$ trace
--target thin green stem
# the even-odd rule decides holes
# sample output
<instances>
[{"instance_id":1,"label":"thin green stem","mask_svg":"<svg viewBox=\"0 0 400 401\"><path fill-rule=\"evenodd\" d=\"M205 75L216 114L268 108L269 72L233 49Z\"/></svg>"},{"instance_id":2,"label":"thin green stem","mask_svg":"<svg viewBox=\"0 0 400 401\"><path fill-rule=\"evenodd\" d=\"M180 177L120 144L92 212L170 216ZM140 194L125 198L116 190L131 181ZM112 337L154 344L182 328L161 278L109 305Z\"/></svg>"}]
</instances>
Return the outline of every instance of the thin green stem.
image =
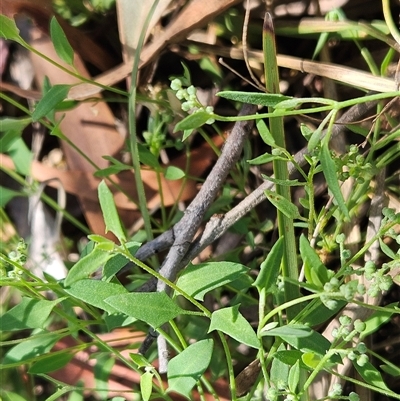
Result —
<instances>
[{"instance_id":1,"label":"thin green stem","mask_svg":"<svg viewBox=\"0 0 400 401\"><path fill-rule=\"evenodd\" d=\"M144 224L147 240L148 241L153 240L153 234L149 212L147 208L147 203L143 181L141 175L140 161L138 147L138 142L136 126L136 107L137 93L138 75L140 60L140 54L144 44L145 36L148 27L152 16L160 0L155 0L147 16L142 29L135 52L134 61L131 76L131 84L129 96L128 117L129 127L130 147L136 187L138 195L139 207Z\"/></svg>"},{"instance_id":2,"label":"thin green stem","mask_svg":"<svg viewBox=\"0 0 400 401\"><path fill-rule=\"evenodd\" d=\"M388 27L390 32L395 40L400 46L400 34L396 24L393 19L390 9L390 1L388 0L382 0L382 8L385 21Z\"/></svg>"},{"instance_id":3,"label":"thin green stem","mask_svg":"<svg viewBox=\"0 0 400 401\"><path fill-rule=\"evenodd\" d=\"M266 89L268 93L279 94L279 77L276 56L276 48L272 18L268 12L265 17L263 32L263 41L264 63ZM278 227L280 237L284 237L284 253L282 267L282 276L296 280L298 275L297 251L293 220L278 209ZM283 117L275 117L269 119L269 127L277 146L281 148L286 149L284 132ZM274 175L277 180L285 181L289 181L289 174L286 160L273 160ZM288 281L285 281L285 300L289 301L300 297L300 291L298 286L294 285ZM291 195L289 186L276 183L276 192L289 202L291 202ZM289 320L290 320L299 312L294 308L286 312ZM274 111L270 107L269 112Z\"/></svg>"}]
</instances>

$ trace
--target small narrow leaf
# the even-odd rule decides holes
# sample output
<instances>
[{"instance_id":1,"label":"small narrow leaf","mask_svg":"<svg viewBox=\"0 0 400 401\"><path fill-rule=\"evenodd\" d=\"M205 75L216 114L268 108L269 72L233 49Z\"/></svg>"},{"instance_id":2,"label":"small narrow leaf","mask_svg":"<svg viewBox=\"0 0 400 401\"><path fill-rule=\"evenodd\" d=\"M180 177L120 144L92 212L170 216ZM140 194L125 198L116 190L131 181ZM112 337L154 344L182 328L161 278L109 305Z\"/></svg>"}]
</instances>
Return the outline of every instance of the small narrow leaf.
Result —
<instances>
[{"instance_id":1,"label":"small narrow leaf","mask_svg":"<svg viewBox=\"0 0 400 401\"><path fill-rule=\"evenodd\" d=\"M288 378L288 385L289 389L292 393L296 393L296 390L299 383L300 377L300 365L298 360L294 365L290 368Z\"/></svg>"},{"instance_id":2,"label":"small narrow leaf","mask_svg":"<svg viewBox=\"0 0 400 401\"><path fill-rule=\"evenodd\" d=\"M291 97L285 96L280 94L260 93L249 92L235 91L223 91L218 93L217 92L217 96L236 101L243 103L252 104L269 107L275 107L279 103L285 100L292 99Z\"/></svg>"},{"instance_id":3,"label":"small narrow leaf","mask_svg":"<svg viewBox=\"0 0 400 401\"><path fill-rule=\"evenodd\" d=\"M233 338L239 342L247 345L256 349L259 349L260 345L256 334L250 324L242 315L239 311L239 305L235 305L237 306L220 309L212 313L210 327L208 332L215 330L219 330Z\"/></svg>"},{"instance_id":4,"label":"small narrow leaf","mask_svg":"<svg viewBox=\"0 0 400 401\"><path fill-rule=\"evenodd\" d=\"M323 144L321 148L320 160L323 172L329 188L340 210L348 221L350 220L350 216L341 191L340 188L337 176L336 167L334 162L331 157L327 144Z\"/></svg>"},{"instance_id":5,"label":"small narrow leaf","mask_svg":"<svg viewBox=\"0 0 400 401\"><path fill-rule=\"evenodd\" d=\"M206 293L216 288L218 288L237 279L242 275L248 272L248 268L238 263L230 262L210 262L196 265L189 265L181 274L177 282L177 286L198 300L203 300Z\"/></svg>"},{"instance_id":6,"label":"small narrow leaf","mask_svg":"<svg viewBox=\"0 0 400 401\"><path fill-rule=\"evenodd\" d=\"M37 121L41 118L45 116L49 113L54 110L56 106L66 98L70 89L70 85L61 84L63 85L55 85L51 87L49 91L45 93L41 100L37 104L32 114L32 120Z\"/></svg>"},{"instance_id":7,"label":"small narrow leaf","mask_svg":"<svg viewBox=\"0 0 400 401\"><path fill-rule=\"evenodd\" d=\"M273 155L267 152L253 159L247 160L248 163L252 165L257 165L266 164L275 161L279 160L283 161L287 161L287 158L280 155Z\"/></svg>"},{"instance_id":8,"label":"small narrow leaf","mask_svg":"<svg viewBox=\"0 0 400 401\"><path fill-rule=\"evenodd\" d=\"M121 243L126 241L126 236L121 224L115 204L113 196L111 192L103 180L98 186L98 195L104 219L106 226L106 232L111 231L118 239Z\"/></svg>"},{"instance_id":9,"label":"small narrow leaf","mask_svg":"<svg viewBox=\"0 0 400 401\"><path fill-rule=\"evenodd\" d=\"M62 28L55 17L52 17L50 24L50 31L51 39L53 43L55 51L60 58L62 60L71 66L73 64L74 52Z\"/></svg>"},{"instance_id":10,"label":"small narrow leaf","mask_svg":"<svg viewBox=\"0 0 400 401\"><path fill-rule=\"evenodd\" d=\"M257 278L253 284L258 290L265 289L266 293L271 293L276 285L277 280L283 255L284 247L284 239L282 236L274 245L268 255L266 259L261 263L260 272Z\"/></svg>"},{"instance_id":11,"label":"small narrow leaf","mask_svg":"<svg viewBox=\"0 0 400 401\"><path fill-rule=\"evenodd\" d=\"M107 303L118 311L130 316L134 317L145 322L154 328L158 327L181 314L185 314L187 312L182 309L164 292L158 292L154 293L132 293L108 297L105 301Z\"/></svg>"},{"instance_id":12,"label":"small narrow leaf","mask_svg":"<svg viewBox=\"0 0 400 401\"><path fill-rule=\"evenodd\" d=\"M300 214L296 205L295 205L288 200L282 196L272 191L266 190L264 191L269 201L281 212L287 217L293 219L300 217Z\"/></svg>"},{"instance_id":13,"label":"small narrow leaf","mask_svg":"<svg viewBox=\"0 0 400 401\"><path fill-rule=\"evenodd\" d=\"M65 280L65 288L70 286L77 281L86 278L93 273L103 265L113 255L109 253L97 248L97 245L89 254L82 258L72 267L67 276Z\"/></svg>"},{"instance_id":14,"label":"small narrow leaf","mask_svg":"<svg viewBox=\"0 0 400 401\"><path fill-rule=\"evenodd\" d=\"M315 251L310 245L306 237L302 234L300 238L300 253L304 263L305 269L305 276L308 282L316 286L317 288L322 289L327 282L333 277L334 273L333 271L329 271L326 267L321 261L319 257Z\"/></svg>"},{"instance_id":15,"label":"small narrow leaf","mask_svg":"<svg viewBox=\"0 0 400 401\"><path fill-rule=\"evenodd\" d=\"M200 127L206 123L209 119L213 117L214 116L209 113L204 111L198 111L186 117L182 120L176 124L174 131L175 132L179 131L183 131L193 129Z\"/></svg>"},{"instance_id":16,"label":"small narrow leaf","mask_svg":"<svg viewBox=\"0 0 400 401\"><path fill-rule=\"evenodd\" d=\"M171 360L168 364L168 382L169 386L168 391L173 391L181 394L190 399L190 393L195 385L209 365L213 351L213 339L205 339L192 344Z\"/></svg>"},{"instance_id":17,"label":"small narrow leaf","mask_svg":"<svg viewBox=\"0 0 400 401\"><path fill-rule=\"evenodd\" d=\"M20 44L26 48L27 44L21 37L19 33L19 30L15 23L14 19L12 19L0 14L0 37L8 40L12 40Z\"/></svg>"},{"instance_id":18,"label":"small narrow leaf","mask_svg":"<svg viewBox=\"0 0 400 401\"><path fill-rule=\"evenodd\" d=\"M268 127L264 121L265 120L259 119L256 123L257 128L263 141L268 145L272 147L276 145L275 141Z\"/></svg>"}]
</instances>

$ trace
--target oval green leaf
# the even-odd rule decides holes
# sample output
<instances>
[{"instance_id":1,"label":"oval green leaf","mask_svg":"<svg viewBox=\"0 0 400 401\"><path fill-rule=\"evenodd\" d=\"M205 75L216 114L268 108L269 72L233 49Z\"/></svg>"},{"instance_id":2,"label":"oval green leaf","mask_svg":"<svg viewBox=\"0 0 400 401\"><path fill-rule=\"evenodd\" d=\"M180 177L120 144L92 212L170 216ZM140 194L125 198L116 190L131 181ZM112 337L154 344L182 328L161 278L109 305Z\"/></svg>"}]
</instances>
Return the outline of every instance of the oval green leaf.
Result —
<instances>
[{"instance_id":1,"label":"oval green leaf","mask_svg":"<svg viewBox=\"0 0 400 401\"><path fill-rule=\"evenodd\" d=\"M157 292L153 293L132 293L112 296L105 299L105 302L120 312L145 322L154 328L156 328L182 314L186 313L186 311L182 309L164 292Z\"/></svg>"},{"instance_id":2,"label":"oval green leaf","mask_svg":"<svg viewBox=\"0 0 400 401\"><path fill-rule=\"evenodd\" d=\"M218 93L217 92L217 96L236 101L243 103L259 105L270 107L274 107L281 102L286 100L293 99L290 97L279 94L257 93L252 92L232 91L223 91Z\"/></svg>"},{"instance_id":3,"label":"oval green leaf","mask_svg":"<svg viewBox=\"0 0 400 401\"><path fill-rule=\"evenodd\" d=\"M121 284L109 283L104 281L88 279L83 279L74 283L69 287L64 290L72 296L90 305L94 306L103 310L110 314L117 312L117 310L104 301L105 299L115 295L128 294L128 291Z\"/></svg>"},{"instance_id":4,"label":"oval green leaf","mask_svg":"<svg viewBox=\"0 0 400 401\"><path fill-rule=\"evenodd\" d=\"M284 248L284 239L282 236L274 245L269 253L267 257L261 264L260 268L260 272L257 278L253 284L258 290L265 289L267 294L272 292L276 284L280 269Z\"/></svg>"},{"instance_id":5,"label":"oval green leaf","mask_svg":"<svg viewBox=\"0 0 400 401\"><path fill-rule=\"evenodd\" d=\"M247 345L258 350L260 348L260 344L256 334L250 324L242 315L239 311L239 305L235 305L237 306L220 309L212 313L210 327L208 333L214 330L218 330L233 338L239 342Z\"/></svg>"},{"instance_id":6,"label":"oval green leaf","mask_svg":"<svg viewBox=\"0 0 400 401\"><path fill-rule=\"evenodd\" d=\"M171 360L168 364L168 382L169 386L168 391L173 391L181 394L190 399L190 393L195 385L209 365L213 351L213 339L205 339L192 344Z\"/></svg>"},{"instance_id":7,"label":"oval green leaf","mask_svg":"<svg viewBox=\"0 0 400 401\"><path fill-rule=\"evenodd\" d=\"M47 92L37 104L32 114L32 120L37 121L41 118L45 116L49 113L54 110L57 105L64 100L67 96L71 86L62 84L64 85L55 85Z\"/></svg>"},{"instance_id":8,"label":"oval green leaf","mask_svg":"<svg viewBox=\"0 0 400 401\"><path fill-rule=\"evenodd\" d=\"M198 300L203 300L205 294L214 289L229 283L237 279L248 271L248 268L241 264L232 262L210 262L196 265L189 265L181 274L177 282L177 286L184 291Z\"/></svg>"},{"instance_id":9,"label":"oval green leaf","mask_svg":"<svg viewBox=\"0 0 400 401\"><path fill-rule=\"evenodd\" d=\"M67 276L64 284L66 288L70 286L77 281L86 278L106 263L109 258L113 256L113 255L100 249L96 247L89 254L82 258L72 267Z\"/></svg>"},{"instance_id":10,"label":"oval green leaf","mask_svg":"<svg viewBox=\"0 0 400 401\"><path fill-rule=\"evenodd\" d=\"M121 243L126 241L126 236L121 224L112 193L111 192L103 180L99 185L98 190L98 195L106 227L106 232L111 231L118 239Z\"/></svg>"},{"instance_id":11,"label":"oval green leaf","mask_svg":"<svg viewBox=\"0 0 400 401\"><path fill-rule=\"evenodd\" d=\"M174 131L175 132L179 131L183 131L193 129L200 127L206 123L209 119L213 117L214 116L209 113L204 111L198 111L186 117L182 120L176 124Z\"/></svg>"},{"instance_id":12,"label":"oval green leaf","mask_svg":"<svg viewBox=\"0 0 400 401\"><path fill-rule=\"evenodd\" d=\"M60 59L67 63L72 66L74 57L74 52L71 46L68 41L66 36L62 28L55 17L52 17L50 24L50 33L52 42L55 50Z\"/></svg>"}]
</instances>

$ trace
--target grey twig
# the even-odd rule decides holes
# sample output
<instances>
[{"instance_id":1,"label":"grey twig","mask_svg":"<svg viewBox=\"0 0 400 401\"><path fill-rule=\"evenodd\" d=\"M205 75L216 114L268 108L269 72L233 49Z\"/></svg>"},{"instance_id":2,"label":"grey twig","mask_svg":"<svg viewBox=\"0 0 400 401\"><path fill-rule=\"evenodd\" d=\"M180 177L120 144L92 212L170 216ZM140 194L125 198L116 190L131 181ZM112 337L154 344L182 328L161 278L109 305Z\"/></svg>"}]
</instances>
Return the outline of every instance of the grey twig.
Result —
<instances>
[{"instance_id":1,"label":"grey twig","mask_svg":"<svg viewBox=\"0 0 400 401\"><path fill-rule=\"evenodd\" d=\"M169 280L174 281L178 272L184 267L181 263L187 252L191 243L203 220L205 213L211 205L224 183L228 175L240 157L245 141L248 136L253 125L253 121L237 121L227 139L220 156L198 193L186 210L182 218L174 227L174 231L175 237L174 242L160 270L160 274ZM160 372L165 372L167 368L167 359L163 356L168 355L166 340L160 336L158 340L159 368ZM254 114L258 108L255 105L243 105L239 115L247 115ZM157 291L168 291L168 288L164 281L159 280L157 284Z\"/></svg>"}]
</instances>

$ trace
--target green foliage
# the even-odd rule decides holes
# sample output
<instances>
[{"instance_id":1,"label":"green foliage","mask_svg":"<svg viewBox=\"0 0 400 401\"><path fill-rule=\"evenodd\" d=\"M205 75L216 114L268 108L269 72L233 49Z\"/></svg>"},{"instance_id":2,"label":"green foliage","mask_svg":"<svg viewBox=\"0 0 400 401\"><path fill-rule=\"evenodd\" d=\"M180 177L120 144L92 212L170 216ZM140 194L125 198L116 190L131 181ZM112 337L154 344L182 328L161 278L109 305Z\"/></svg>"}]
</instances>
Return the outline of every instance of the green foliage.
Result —
<instances>
[{"instance_id":1,"label":"green foliage","mask_svg":"<svg viewBox=\"0 0 400 401\"><path fill-rule=\"evenodd\" d=\"M144 262L135 257L142 246L123 224L114 201L115 184L111 176L132 169L131 163L122 162L112 155L102 155L110 166L95 171L94 176L106 179L98 185L98 197L106 229L117 238L117 243L98 234L88 234L89 242L63 280L57 281L48 276L38 277L27 267L27 244L16 237L1 246L0 285L11 289L11 296L1 306L0 324L1 358L0 367L6 376L15 368L54 384L54 392L46 401L56 400L68 393L69 401L84 400L84 387L54 381L48 374L67 366L79 351L97 347L92 355L95 383L92 390L97 399L107 400L109 377L117 361L138 373L140 378L132 393L144 400L159 399L171 401L175 392L188 399L211 396L219 399L209 374L229 380L232 401L237 399L233 361L242 361L245 357L237 350L248 347L256 351L261 372L254 375L254 384L249 384L247 400L258 400L258 386L270 400L308 400L309 391L320 374L333 375L348 359L360 376L356 383L372 391L396 399L400 398L385 382L384 373L400 377L399 367L367 348L367 338L400 313L398 303L382 306L364 303L363 296L379 297L398 282L394 272L399 266L399 236L395 229L400 224L400 214L390 209L382 209L382 221L372 239L350 248L344 234L373 192L378 173L398 160L398 123L393 115L387 117L388 127L383 128L378 118L370 131L357 122L348 127L366 142L351 144L345 154L339 155L332 151L331 142L337 115L352 106L392 99L398 92L373 94L342 101L316 97L297 98L276 93L245 92L226 89L220 68L203 58L199 65L222 86L218 96L233 104L248 103L266 107L269 111L249 116L228 117L201 103L196 89L192 84L189 66L183 65L183 76L172 78L169 87L165 82L155 97L130 94L129 122L135 121L136 100L148 109L147 127L139 139L130 124L131 136L137 143L132 152L136 173L140 176L140 167L153 170L158 179L177 180L189 178L188 168L162 167L160 155L170 147L190 152L191 141L197 132L211 144L207 131L226 129L218 123L254 120L263 147L245 145L244 157L238 162L220 196L210 208L209 214L231 211L250 192L253 175L274 185L260 192L269 202L268 219L262 222L255 208L230 230L243 236L245 242L214 260L188 265L173 283L160 276L158 255ZM56 112L73 107L78 103L66 100L72 86L64 84L52 85L46 77L42 97L30 111L19 105L25 117L0 119L0 151L10 156L15 165L15 172L0 167L21 185L21 190L0 187L0 208L18 196L27 196L34 188L28 184L32 155L22 138L25 127L39 121L61 140L68 141L60 129L61 118L56 121ZM174 353L168 364L166 385L155 365L153 347L146 357L136 352L140 344L132 343L129 357L97 335L124 326L137 330L150 328L164 337ZM145 222L144 237L146 241L172 227L182 213L175 204L170 210L162 204L152 217L143 196L138 202ZM300 125L299 132L307 143L303 164L288 151L285 144L284 117L301 116L311 117L315 113L323 119ZM58 55L68 65L73 65L73 51L56 17L50 21L51 40ZM57 1L56 7L64 17L76 26L90 18L82 2ZM0 37L20 44L30 51L35 51L21 37L14 20L0 15ZM279 82L274 82L273 70L277 68L271 32L263 32L269 42L266 69L272 70L265 76L269 92L277 92ZM170 287L168 292L134 292L148 276L163 281ZM362 55L375 75L388 70L395 51L389 50L380 68L362 50ZM352 321L345 313L348 304L374 311L365 319ZM341 37L358 43L363 32L360 26L349 25L346 31L340 30ZM357 393L344 395L341 386L335 385L323 398L357 400ZM13 390L0 389L0 399L16 401L29 399ZM321 32L313 55L320 53L332 34ZM318 202L314 182L323 176L327 190ZM77 339L77 344L60 350L53 347L64 337ZM368 23L368 34L390 45L373 23ZM388 176L385 192L398 195L397 181ZM98 14L108 10L112 1L91 2ZM133 266L126 282L118 275L127 263ZM371 244L377 244L380 258L369 260ZM259 173L267 163L272 163L273 177ZM293 188L305 192L298 202L291 199ZM242 264L244 246L256 252ZM349 196L343 196L343 183L352 179ZM321 331L337 318L337 327L330 333ZM279 233L271 235L275 214L279 222ZM296 180L288 175L288 163L297 170ZM340 11L328 17L346 22ZM322 256L339 256L330 265ZM184 135L171 135L173 125ZM378 105L376 112L379 118L384 110ZM178 103L178 113L168 103ZM371 356L380 362L379 370ZM233 25L223 32L238 29ZM114 87L109 89L126 96Z\"/></svg>"}]
</instances>

